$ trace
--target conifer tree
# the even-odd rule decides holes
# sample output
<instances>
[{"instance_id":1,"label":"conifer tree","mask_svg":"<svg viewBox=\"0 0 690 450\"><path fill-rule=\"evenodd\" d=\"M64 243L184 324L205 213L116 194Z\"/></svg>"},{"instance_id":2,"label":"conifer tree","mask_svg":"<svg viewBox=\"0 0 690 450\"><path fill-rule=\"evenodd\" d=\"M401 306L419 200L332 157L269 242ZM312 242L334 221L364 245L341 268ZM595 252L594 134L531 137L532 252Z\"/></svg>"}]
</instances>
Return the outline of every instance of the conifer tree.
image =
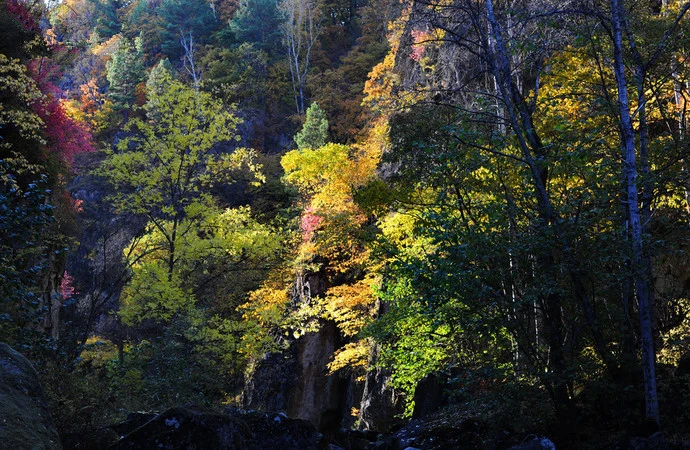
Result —
<instances>
[{"instance_id":1,"label":"conifer tree","mask_svg":"<svg viewBox=\"0 0 690 450\"><path fill-rule=\"evenodd\" d=\"M121 111L130 109L135 103L137 85L145 80L145 72L143 62L144 59L141 38L136 38L133 45L129 40L123 38L119 43L117 49L113 55L111 60L107 64L107 79L110 84L109 90L109 94L114 104L115 109Z\"/></svg>"},{"instance_id":2,"label":"conifer tree","mask_svg":"<svg viewBox=\"0 0 690 450\"><path fill-rule=\"evenodd\" d=\"M234 17L229 23L228 27L237 42L246 42L254 44L259 49L264 51L270 55L275 55L278 51L280 39L280 20L277 7L275 0L242 0L239 4L238 10Z\"/></svg>"},{"instance_id":3,"label":"conifer tree","mask_svg":"<svg viewBox=\"0 0 690 450\"><path fill-rule=\"evenodd\" d=\"M325 111L315 102L307 110L306 115L306 119L302 129L295 135L294 139L298 149L316 149L325 145L328 141L328 122Z\"/></svg>"}]
</instances>

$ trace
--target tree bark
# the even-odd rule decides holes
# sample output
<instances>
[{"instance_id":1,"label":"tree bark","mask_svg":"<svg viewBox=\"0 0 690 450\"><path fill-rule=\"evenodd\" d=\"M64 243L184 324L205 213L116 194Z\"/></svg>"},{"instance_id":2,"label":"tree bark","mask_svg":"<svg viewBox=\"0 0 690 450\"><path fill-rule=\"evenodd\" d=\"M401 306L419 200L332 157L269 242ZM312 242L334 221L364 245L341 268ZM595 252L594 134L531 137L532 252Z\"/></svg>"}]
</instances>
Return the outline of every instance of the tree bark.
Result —
<instances>
[{"instance_id":1,"label":"tree bark","mask_svg":"<svg viewBox=\"0 0 690 450\"><path fill-rule=\"evenodd\" d=\"M655 353L653 341L653 325L652 321L653 299L648 271L650 266L646 261L643 244L643 230L642 219L639 205L637 160L634 129L630 112L630 107L623 55L623 23L625 19L625 12L621 0L610 0L611 10L612 40L614 57L613 66L618 93L618 108L621 146L630 236L633 257L632 266L638 304L645 398L645 417L659 425L659 412L655 370Z\"/></svg>"}]
</instances>

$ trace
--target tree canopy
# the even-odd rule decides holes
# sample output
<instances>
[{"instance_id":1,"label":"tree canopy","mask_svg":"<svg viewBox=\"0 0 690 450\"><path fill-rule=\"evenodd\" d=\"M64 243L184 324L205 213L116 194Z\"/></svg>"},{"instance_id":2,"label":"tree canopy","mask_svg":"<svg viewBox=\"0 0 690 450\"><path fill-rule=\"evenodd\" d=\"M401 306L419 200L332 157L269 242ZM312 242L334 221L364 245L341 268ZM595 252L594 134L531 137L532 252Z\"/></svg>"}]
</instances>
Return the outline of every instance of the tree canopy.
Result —
<instances>
[{"instance_id":1,"label":"tree canopy","mask_svg":"<svg viewBox=\"0 0 690 450\"><path fill-rule=\"evenodd\" d=\"M28 351L47 380L65 379L67 388L47 383L64 432L118 418L126 411L159 409L184 403L247 406L272 360L282 368L309 367L326 386L348 386L326 415L339 425L388 428L425 408L415 403L434 382L444 394L446 411L479 418L510 435L498 447L519 442L527 433L552 433L559 446L606 447L601 432L624 436L630 423L690 436L685 405L690 396L683 368L690 351L687 312L690 278L687 250L690 196L687 112L690 2L621 0L598 2L459 0L436 2L273 0L69 0L48 3L7 0L0 11L0 338ZM282 385L269 404L280 409L311 388ZM317 364L308 346L328 335L328 355ZM306 374L296 382L319 384Z\"/></svg>"}]
</instances>

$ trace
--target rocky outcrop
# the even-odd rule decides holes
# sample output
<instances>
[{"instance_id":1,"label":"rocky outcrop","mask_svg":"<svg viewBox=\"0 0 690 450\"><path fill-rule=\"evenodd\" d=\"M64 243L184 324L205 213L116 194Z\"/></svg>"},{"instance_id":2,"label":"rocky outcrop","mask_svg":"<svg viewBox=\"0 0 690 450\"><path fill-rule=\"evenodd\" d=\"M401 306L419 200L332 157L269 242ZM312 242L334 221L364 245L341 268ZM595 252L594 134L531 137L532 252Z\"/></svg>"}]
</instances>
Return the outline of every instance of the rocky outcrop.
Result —
<instances>
[{"instance_id":1,"label":"rocky outcrop","mask_svg":"<svg viewBox=\"0 0 690 450\"><path fill-rule=\"evenodd\" d=\"M398 418L403 412L403 403L390 384L390 374L386 371L380 368L376 368L368 372L361 402L359 417L361 427L370 430L375 430L382 433L389 432L392 428L400 423ZM375 347L372 351L369 362L369 367L376 367L378 355L378 349Z\"/></svg>"},{"instance_id":2,"label":"rocky outcrop","mask_svg":"<svg viewBox=\"0 0 690 450\"><path fill-rule=\"evenodd\" d=\"M287 411L291 394L294 390L296 382L297 364L297 349L294 345L284 352L267 354L256 364L253 372L246 382L242 398L242 406L248 410L275 411Z\"/></svg>"},{"instance_id":3,"label":"rocky outcrop","mask_svg":"<svg viewBox=\"0 0 690 450\"><path fill-rule=\"evenodd\" d=\"M58 435L51 418L46 401L35 370L29 361L23 356L4 343L0 343L0 447L10 449L62 449Z\"/></svg>"},{"instance_id":4,"label":"rocky outcrop","mask_svg":"<svg viewBox=\"0 0 690 450\"><path fill-rule=\"evenodd\" d=\"M510 447L510 450L556 450L555 444L548 438L546 437L535 436L533 435L528 437L521 443L517 445Z\"/></svg>"},{"instance_id":5,"label":"rocky outcrop","mask_svg":"<svg viewBox=\"0 0 690 450\"><path fill-rule=\"evenodd\" d=\"M296 343L298 347L296 380L287 411L289 416L309 421L316 426L318 430L326 431L339 428L343 418L341 405L348 388L338 376L328 375L327 364L331 361L334 353L340 345L340 338L336 323L326 320L317 333L309 333L301 337Z\"/></svg>"},{"instance_id":6,"label":"rocky outcrop","mask_svg":"<svg viewBox=\"0 0 690 450\"><path fill-rule=\"evenodd\" d=\"M446 398L444 391L446 388L446 379L437 373L432 373L419 382L415 390L413 399L415 403L412 417L416 419L424 418L437 411L444 405Z\"/></svg>"},{"instance_id":7,"label":"rocky outcrop","mask_svg":"<svg viewBox=\"0 0 690 450\"><path fill-rule=\"evenodd\" d=\"M325 322L316 333L308 333L291 343L290 348L284 352L267 355L257 363L254 372L245 385L242 406L248 410L273 411L285 411L289 417L306 420L311 423L321 432L340 428L343 417L343 405L346 400L348 387L345 381L336 376L328 374L327 366L339 344L339 335L336 325L332 322Z\"/></svg>"},{"instance_id":8,"label":"rocky outcrop","mask_svg":"<svg viewBox=\"0 0 690 450\"><path fill-rule=\"evenodd\" d=\"M484 441L487 437L487 430L483 423L474 419L465 419L457 420L441 416L430 420L411 420L408 424L392 435L391 440L391 448L403 450L410 447L428 450L465 449L476 449L487 448Z\"/></svg>"},{"instance_id":9,"label":"rocky outcrop","mask_svg":"<svg viewBox=\"0 0 690 450\"><path fill-rule=\"evenodd\" d=\"M656 432L647 437L632 437L625 439L617 444L615 448L618 450L669 450L672 448L681 448L681 444L673 445L667 440L662 432ZM683 448L688 448L686 444Z\"/></svg>"},{"instance_id":10,"label":"rocky outcrop","mask_svg":"<svg viewBox=\"0 0 690 450\"><path fill-rule=\"evenodd\" d=\"M332 359L334 353L342 344L342 339L336 324L331 321L322 321L317 332L307 333L290 343L289 349L279 354L267 355L257 363L253 373L245 385L242 404L244 408L266 411L284 411L291 417L305 420L311 423L320 431L335 431L342 425L348 392L352 392L346 381L335 375L329 375L327 365ZM323 295L327 288L323 277L318 274L309 273L298 276L293 289L292 297L295 304L309 303L313 297Z\"/></svg>"},{"instance_id":11,"label":"rocky outcrop","mask_svg":"<svg viewBox=\"0 0 690 450\"><path fill-rule=\"evenodd\" d=\"M112 450L141 449L193 450L198 449L239 450L319 450L328 448L315 428L306 421L291 419L281 413L244 412L236 409L230 410L223 414L204 411L191 407L171 409L155 416L123 437L113 445L107 448Z\"/></svg>"}]
</instances>

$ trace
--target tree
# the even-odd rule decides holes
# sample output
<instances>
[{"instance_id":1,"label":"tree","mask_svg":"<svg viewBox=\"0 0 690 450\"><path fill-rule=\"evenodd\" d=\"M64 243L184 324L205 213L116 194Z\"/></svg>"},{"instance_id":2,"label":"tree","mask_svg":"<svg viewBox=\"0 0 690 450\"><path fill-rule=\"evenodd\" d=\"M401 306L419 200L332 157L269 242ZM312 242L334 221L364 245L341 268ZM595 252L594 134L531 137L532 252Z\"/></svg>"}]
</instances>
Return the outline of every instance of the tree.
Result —
<instances>
[{"instance_id":1,"label":"tree","mask_svg":"<svg viewBox=\"0 0 690 450\"><path fill-rule=\"evenodd\" d=\"M401 317L442 326L443 344L460 345L441 356L449 366L464 358L462 337L480 322L498 340L487 344L495 364L503 364L511 346L513 371L538 377L548 391L563 423L570 422L575 412L573 384L584 376L581 348L594 348L599 369L619 381L623 372L636 369L632 327L636 300L643 357L649 419L655 422L653 392L653 253L671 233L663 228L682 214L676 209L683 180L680 169L686 150L676 139L673 74L679 72L678 57L666 57L682 46L685 3L673 5L673 14L661 12L643 2L616 2L589 8L577 2L561 5L519 1L506 3L461 1L414 4L391 29L398 37L384 63L373 70L367 85L368 100L390 123L390 147L384 154L385 185L394 187L395 204L414 221L411 234L429 246L412 255L406 242L394 234L384 240L389 255L381 294L391 305L392 322ZM385 335L396 358L396 342L405 343L405 336ZM654 207L664 209L669 216L655 218ZM587 330L565 342L568 331ZM467 355L481 360L481 353Z\"/></svg>"},{"instance_id":2,"label":"tree","mask_svg":"<svg viewBox=\"0 0 690 450\"><path fill-rule=\"evenodd\" d=\"M110 200L117 211L146 217L146 227L135 236L125 249L126 263L132 278L124 285L120 301L120 316L126 324L154 323L156 352L133 350L129 363L145 374L145 381L155 390L163 389L156 371L166 372L165 365L179 362L169 346L186 349L195 363L194 376L206 374L210 368L228 371L230 385L240 379L244 362L240 353L242 333L241 315L236 310L245 291L256 287L271 261L280 254L281 240L271 228L256 221L248 208L224 209L211 193L215 187L227 186L242 169L248 170L250 180L257 182L262 179L252 151L234 146L239 118L207 93L197 91L169 78L163 62L157 71L157 80L167 80L167 89L152 82L146 109L153 121L134 119L126 126L130 134L119 142L116 150L109 151L99 173L111 182L115 193ZM187 385L179 385L186 395L199 395ZM156 356L158 349L166 354Z\"/></svg>"},{"instance_id":3,"label":"tree","mask_svg":"<svg viewBox=\"0 0 690 450\"><path fill-rule=\"evenodd\" d=\"M153 105L152 100L156 101L162 99L168 87L174 80L174 69L168 58L164 58L150 71L146 82L147 94L148 99L147 104L147 109L158 109L158 105L154 108Z\"/></svg>"},{"instance_id":4,"label":"tree","mask_svg":"<svg viewBox=\"0 0 690 450\"><path fill-rule=\"evenodd\" d=\"M301 131L296 134L294 140L299 150L310 149L316 149L325 145L328 141L328 121L325 112L321 109L317 103L313 103L307 110L304 124Z\"/></svg>"},{"instance_id":5,"label":"tree","mask_svg":"<svg viewBox=\"0 0 690 450\"><path fill-rule=\"evenodd\" d=\"M147 102L145 106L148 118L155 121L160 120L160 115L166 106L160 103L167 100L165 95L169 88L170 84L175 81L174 73L174 69L167 58L162 60L152 69L146 82L147 96Z\"/></svg>"},{"instance_id":6,"label":"tree","mask_svg":"<svg viewBox=\"0 0 690 450\"><path fill-rule=\"evenodd\" d=\"M302 115L305 111L305 90L307 74L310 67L310 59L313 47L317 42L321 29L321 23L320 10L315 0L282 0L278 7L281 14L282 22L283 40L287 50L289 67L292 81L297 114Z\"/></svg>"},{"instance_id":7,"label":"tree","mask_svg":"<svg viewBox=\"0 0 690 450\"><path fill-rule=\"evenodd\" d=\"M650 181L650 135L648 120L649 115L647 93L650 83L648 77L651 70L658 64L667 44L680 30L680 24L690 8L690 2L683 3L673 21L660 38L654 42L649 56L643 56L643 41L636 36L631 26L632 20L623 0L611 0L609 14L603 22L610 27L611 51L613 55L612 66L617 94L617 107L614 111L618 120L626 202L626 207L632 253L631 263L639 314L642 361L645 389L645 417L659 425L659 411L655 369L656 357L654 346L654 298L651 256L644 244L644 235L649 233L652 214L651 205L652 197ZM625 55L626 51L632 54L633 82L629 81ZM636 101L638 118L636 128L631 110L633 102L630 90L637 93ZM640 176L646 178L638 182Z\"/></svg>"},{"instance_id":8,"label":"tree","mask_svg":"<svg viewBox=\"0 0 690 450\"><path fill-rule=\"evenodd\" d=\"M205 44L208 38L218 23L208 2L204 0L185 1L181 0L163 0L157 11L158 15L159 33L161 40L161 50L174 61L184 57L186 53L185 45L191 49L195 40L197 44Z\"/></svg>"},{"instance_id":9,"label":"tree","mask_svg":"<svg viewBox=\"0 0 690 450\"><path fill-rule=\"evenodd\" d=\"M93 14L96 20L96 23L93 30L97 37L95 38L99 41L104 41L109 39L119 33L120 33L122 26L118 14L118 10L123 6L119 0L96 0L92 2L95 5Z\"/></svg>"},{"instance_id":10,"label":"tree","mask_svg":"<svg viewBox=\"0 0 690 450\"><path fill-rule=\"evenodd\" d=\"M319 299L313 292L311 298L302 298L304 308L290 314L283 324L298 317L297 322L317 318L334 321L346 343L335 352L329 367L331 373L341 370L343 374L353 374L356 381L361 381L366 367L370 343L359 334L371 320L376 307L372 289L379 279L371 268L374 264L370 249L366 246L370 230L367 226L367 216L354 200L355 190L373 178L378 159L365 148L328 143L319 147L311 147L317 144L317 139L325 139L326 121L317 119L320 111L312 106L313 116L306 121L315 123L309 137L306 132L301 136L305 147L286 153L281 160L285 173L284 181L298 188L301 195L302 214L300 224L302 240L299 245L296 262L299 268L298 279L305 277L307 273L316 273L328 287ZM266 298L271 301L280 296L278 291ZM272 310L274 305L263 302L264 308Z\"/></svg>"},{"instance_id":11,"label":"tree","mask_svg":"<svg viewBox=\"0 0 690 450\"><path fill-rule=\"evenodd\" d=\"M138 85L145 80L145 73L143 63L142 42L140 38L135 39L134 45L127 39L121 37L117 48L110 61L106 64L107 72L107 79L109 83L109 96L113 101L115 109L124 112L126 119L128 115L127 112L134 107L136 98L136 90Z\"/></svg>"},{"instance_id":12,"label":"tree","mask_svg":"<svg viewBox=\"0 0 690 450\"><path fill-rule=\"evenodd\" d=\"M230 182L231 171L246 165L255 170L252 164L253 151L245 149L237 149L231 153L218 152L217 145L237 139L235 132L239 119L206 93L197 92L174 80L163 94L152 92L147 106L150 114L155 113L160 119L153 124L137 119L126 127L133 135L118 142L118 153L110 150L100 172L115 186L117 194L112 198L115 209L146 215L157 230L164 235L169 245L169 262L167 270L171 277L176 260L175 247L178 237L178 227L191 211L211 205L213 201L205 189L217 183ZM171 221L165 225L160 221Z\"/></svg>"},{"instance_id":13,"label":"tree","mask_svg":"<svg viewBox=\"0 0 690 450\"><path fill-rule=\"evenodd\" d=\"M49 236L53 231L53 209L48 202L50 191L47 187L47 177L43 176L19 157L12 160L0 158L0 229L0 294L2 298L0 305L0 340L30 351L36 342L44 338L39 331L46 327L44 306L50 311L54 305L44 303L43 294L43 281L50 261L47 256L50 252ZM17 174L26 179L31 174L33 179L26 188L20 188L16 182ZM57 334L57 323L54 330Z\"/></svg>"},{"instance_id":14,"label":"tree","mask_svg":"<svg viewBox=\"0 0 690 450\"><path fill-rule=\"evenodd\" d=\"M271 57L275 56L278 52L280 40L280 18L277 5L275 0L242 0L234 17L229 23L228 29L234 36L235 41L239 43L252 43L256 48L264 51Z\"/></svg>"},{"instance_id":15,"label":"tree","mask_svg":"<svg viewBox=\"0 0 690 450\"><path fill-rule=\"evenodd\" d=\"M408 181L425 180L417 192L411 191L411 204L433 204L421 216L421 224L427 223L434 243L442 246L438 219L475 221L485 215L466 210L466 185L459 180L486 169L485 180L478 176L474 183L497 182L503 208L512 215L503 222L514 230L503 230L506 236L528 236L518 231L529 224L534 278L528 277L529 294L544 314L540 327L548 348L539 350L533 362L550 394L563 423L569 422L574 408L569 393L568 363L563 347L564 319L562 313L570 294L579 299L593 333L597 337L596 324L592 316L588 294L580 288L583 281L574 259L570 259L570 235L562 228L566 221L555 206L549 190L552 147L545 144L534 124L532 105L539 93L538 84L542 70L542 61L550 56L554 40L549 26L540 26L529 5L516 2L510 8L494 11L492 1L479 3L462 0L448 4L416 5L409 13L409 22L404 23L399 45L393 45L400 86L406 90L397 99L401 121L391 132L392 147L401 149L388 154L392 164ZM463 303L480 306L481 302L453 290L447 291L439 281L423 282L440 304L459 311ZM449 274L465 270L473 256L459 249L446 248L457 267L446 266L438 272ZM451 108L440 108L428 122L422 121L423 105L411 109L409 105L426 99L451 104ZM516 192L508 174L518 174L531 191ZM405 116L409 116L424 129L423 138L416 139ZM502 265L514 266L508 247L503 247ZM515 198L532 198L527 209L516 209ZM514 267L505 281L507 294L513 285ZM605 345L595 338L595 347L606 355ZM493 275L485 271L487 287L494 284ZM504 312L510 311L511 295L506 295ZM431 253L430 269L441 265ZM560 283L564 276L572 283L566 290ZM485 165L485 161L496 156L503 161ZM461 225L448 225L451 230L462 230ZM529 345L522 350L527 354L534 351ZM527 223L517 222L518 217L526 217ZM458 326L468 319L460 316ZM528 344L526 337L517 342ZM467 176L462 170L472 170ZM496 220L490 216L482 220Z\"/></svg>"},{"instance_id":16,"label":"tree","mask_svg":"<svg viewBox=\"0 0 690 450\"><path fill-rule=\"evenodd\" d=\"M163 37L168 35L162 28L159 10L163 0L136 0L129 3L127 7L122 10L123 14L122 18L123 26L123 30L122 35L129 39L134 39L139 36L142 40L142 45L146 66L149 66L159 59L162 53ZM173 36L178 39L177 33Z\"/></svg>"},{"instance_id":17,"label":"tree","mask_svg":"<svg viewBox=\"0 0 690 450\"><path fill-rule=\"evenodd\" d=\"M180 40L183 50L183 66L184 70L191 79L195 90L199 90L201 82L202 71L197 62L196 57L196 47L194 39L194 35L192 31L187 32L181 31L180 34Z\"/></svg>"},{"instance_id":18,"label":"tree","mask_svg":"<svg viewBox=\"0 0 690 450\"><path fill-rule=\"evenodd\" d=\"M52 231L52 207L49 202L50 188L44 167L40 165L38 155L45 141L43 137L44 124L40 117L32 110L31 105L43 97L34 80L27 73L27 68L17 59L11 59L0 53L0 99L4 107L0 110L0 230L0 293L2 300L0 307L1 339L5 342L30 348L44 318L42 308L42 281L45 276L49 250L46 235ZM0 19L4 15L0 9Z\"/></svg>"}]
</instances>

